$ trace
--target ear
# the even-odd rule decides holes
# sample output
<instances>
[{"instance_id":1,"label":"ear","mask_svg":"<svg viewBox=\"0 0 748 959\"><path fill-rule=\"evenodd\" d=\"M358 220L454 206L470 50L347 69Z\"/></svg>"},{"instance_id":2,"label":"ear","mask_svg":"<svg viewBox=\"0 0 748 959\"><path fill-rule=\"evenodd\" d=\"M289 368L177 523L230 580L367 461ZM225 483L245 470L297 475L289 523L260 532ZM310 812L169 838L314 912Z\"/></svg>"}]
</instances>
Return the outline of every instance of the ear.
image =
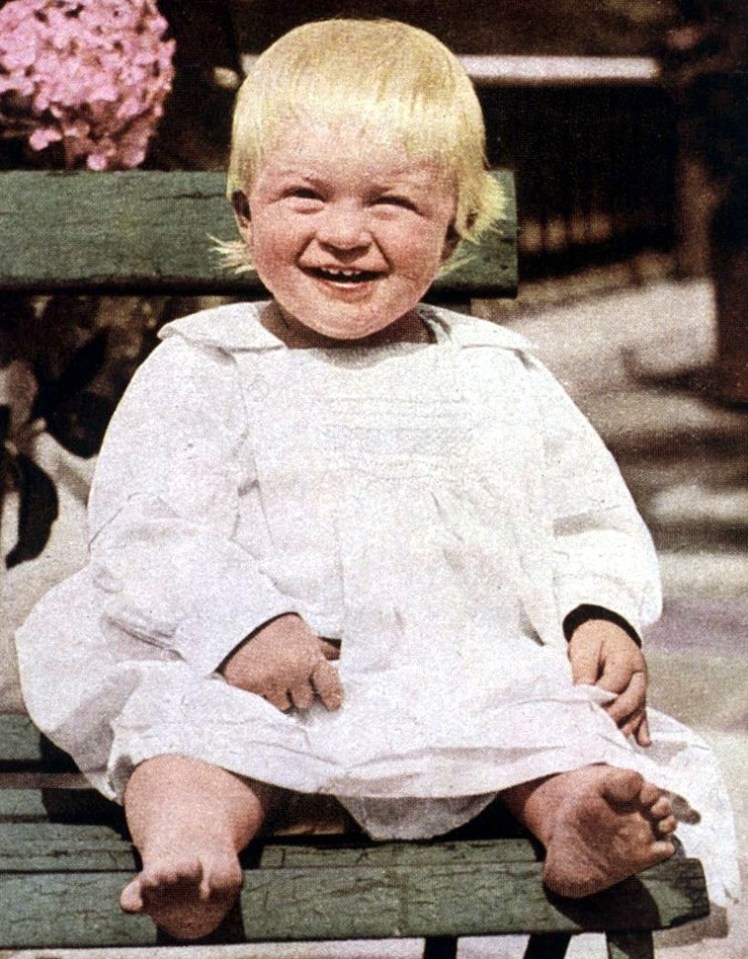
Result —
<instances>
[{"instance_id":1,"label":"ear","mask_svg":"<svg viewBox=\"0 0 748 959\"><path fill-rule=\"evenodd\" d=\"M461 238L454 225L454 223L451 223L448 228L442 251L441 262L446 263L452 255L459 244L461 240Z\"/></svg>"},{"instance_id":2,"label":"ear","mask_svg":"<svg viewBox=\"0 0 748 959\"><path fill-rule=\"evenodd\" d=\"M250 207L248 199L245 193L241 191L236 191L232 194L231 201L238 228L244 242L251 248L252 236Z\"/></svg>"}]
</instances>

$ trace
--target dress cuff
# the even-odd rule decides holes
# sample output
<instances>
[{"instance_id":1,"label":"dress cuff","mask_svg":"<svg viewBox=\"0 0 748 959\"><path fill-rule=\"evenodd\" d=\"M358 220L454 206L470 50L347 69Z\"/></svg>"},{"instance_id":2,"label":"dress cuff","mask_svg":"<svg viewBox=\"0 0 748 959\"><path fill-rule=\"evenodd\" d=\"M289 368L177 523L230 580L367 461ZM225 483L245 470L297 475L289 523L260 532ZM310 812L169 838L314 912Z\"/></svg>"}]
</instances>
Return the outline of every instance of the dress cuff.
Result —
<instances>
[{"instance_id":1,"label":"dress cuff","mask_svg":"<svg viewBox=\"0 0 748 959\"><path fill-rule=\"evenodd\" d=\"M584 623L591 620L603 620L613 623L623 629L640 648L642 644L641 637L628 621L618 614L606 608L590 604L582 604L570 612L563 620L563 630L565 638L569 641L576 629Z\"/></svg>"}]
</instances>

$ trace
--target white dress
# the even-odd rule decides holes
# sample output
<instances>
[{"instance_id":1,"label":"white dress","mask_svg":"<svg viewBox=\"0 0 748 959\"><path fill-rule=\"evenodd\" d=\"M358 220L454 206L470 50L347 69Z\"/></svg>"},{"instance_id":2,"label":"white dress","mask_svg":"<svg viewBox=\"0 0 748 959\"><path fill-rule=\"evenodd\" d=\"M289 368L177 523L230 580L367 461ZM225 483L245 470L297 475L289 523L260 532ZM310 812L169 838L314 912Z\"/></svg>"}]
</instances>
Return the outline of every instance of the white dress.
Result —
<instances>
[{"instance_id":1,"label":"white dress","mask_svg":"<svg viewBox=\"0 0 748 959\"><path fill-rule=\"evenodd\" d=\"M92 490L90 563L44 598L17 636L23 688L30 715L106 796L119 798L135 765L154 755L179 752L296 791L335 794L375 838L419 838L443 833L475 816L501 789L542 776L599 762L638 770L650 780L687 798L702 822L678 829L687 850L707 860L712 897L719 902L737 891L731 814L718 771L707 747L676 721L650 711L655 745L644 751L622 735L600 706L607 695L597 688L573 686L561 624L565 615L583 603L608 607L639 629L659 615L660 599L655 551L614 463L594 431L520 338L491 324L433 308L420 308L436 342L365 349L289 350L258 323L258 305L241 304L205 311L165 327L163 343L137 373L110 426ZM215 670L249 631L288 610L299 613L319 635L341 640L342 709L283 714L255 695L230 687Z\"/></svg>"}]
</instances>

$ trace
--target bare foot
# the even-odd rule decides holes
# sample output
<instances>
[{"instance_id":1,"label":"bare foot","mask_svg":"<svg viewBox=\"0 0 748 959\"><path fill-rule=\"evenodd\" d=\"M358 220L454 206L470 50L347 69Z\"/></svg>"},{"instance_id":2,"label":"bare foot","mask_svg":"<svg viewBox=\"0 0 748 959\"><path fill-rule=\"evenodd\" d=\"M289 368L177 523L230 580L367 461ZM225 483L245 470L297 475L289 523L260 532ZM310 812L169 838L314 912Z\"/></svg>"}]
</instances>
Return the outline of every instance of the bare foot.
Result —
<instances>
[{"instance_id":1,"label":"bare foot","mask_svg":"<svg viewBox=\"0 0 748 959\"><path fill-rule=\"evenodd\" d=\"M236 851L231 848L221 848L218 842L215 849L209 849L210 844L203 835L192 856L187 852L181 858L176 850L163 850L163 856L154 851L145 859L141 873L121 892L120 905L125 912L136 913L145 912L166 932L178 939L193 939L205 937L220 924L234 903L241 887L242 872Z\"/></svg>"},{"instance_id":2,"label":"bare foot","mask_svg":"<svg viewBox=\"0 0 748 959\"><path fill-rule=\"evenodd\" d=\"M586 767L509 790L506 797L509 808L546 846L543 880L551 891L567 897L581 897L601 891L638 872L670 857L675 852L672 837L677 824L669 799L659 788L647 782L637 772L600 765Z\"/></svg>"},{"instance_id":3,"label":"bare foot","mask_svg":"<svg viewBox=\"0 0 748 959\"><path fill-rule=\"evenodd\" d=\"M267 810L277 797L277 791L272 787L242 779L218 767L180 756L160 756L146 761L135 769L125 791L124 805L133 841L141 856L143 867L138 876L121 891L120 904L125 912L146 913L165 931L177 939L193 939L205 937L219 925L234 903L241 887L242 875L238 855L260 828Z\"/></svg>"}]
</instances>

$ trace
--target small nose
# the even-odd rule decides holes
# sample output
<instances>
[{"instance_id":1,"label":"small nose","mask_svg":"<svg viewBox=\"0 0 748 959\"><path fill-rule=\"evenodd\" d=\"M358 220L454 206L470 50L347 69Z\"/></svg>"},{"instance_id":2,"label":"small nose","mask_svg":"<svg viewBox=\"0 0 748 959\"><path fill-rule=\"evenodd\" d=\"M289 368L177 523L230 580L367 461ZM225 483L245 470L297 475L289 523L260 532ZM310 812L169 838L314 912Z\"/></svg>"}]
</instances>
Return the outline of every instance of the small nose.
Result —
<instances>
[{"instance_id":1,"label":"small nose","mask_svg":"<svg viewBox=\"0 0 748 959\"><path fill-rule=\"evenodd\" d=\"M347 252L368 246L370 240L366 223L366 213L359 206L353 203L341 203L330 203L318 222L317 231L317 239L321 244L338 250Z\"/></svg>"}]
</instances>

